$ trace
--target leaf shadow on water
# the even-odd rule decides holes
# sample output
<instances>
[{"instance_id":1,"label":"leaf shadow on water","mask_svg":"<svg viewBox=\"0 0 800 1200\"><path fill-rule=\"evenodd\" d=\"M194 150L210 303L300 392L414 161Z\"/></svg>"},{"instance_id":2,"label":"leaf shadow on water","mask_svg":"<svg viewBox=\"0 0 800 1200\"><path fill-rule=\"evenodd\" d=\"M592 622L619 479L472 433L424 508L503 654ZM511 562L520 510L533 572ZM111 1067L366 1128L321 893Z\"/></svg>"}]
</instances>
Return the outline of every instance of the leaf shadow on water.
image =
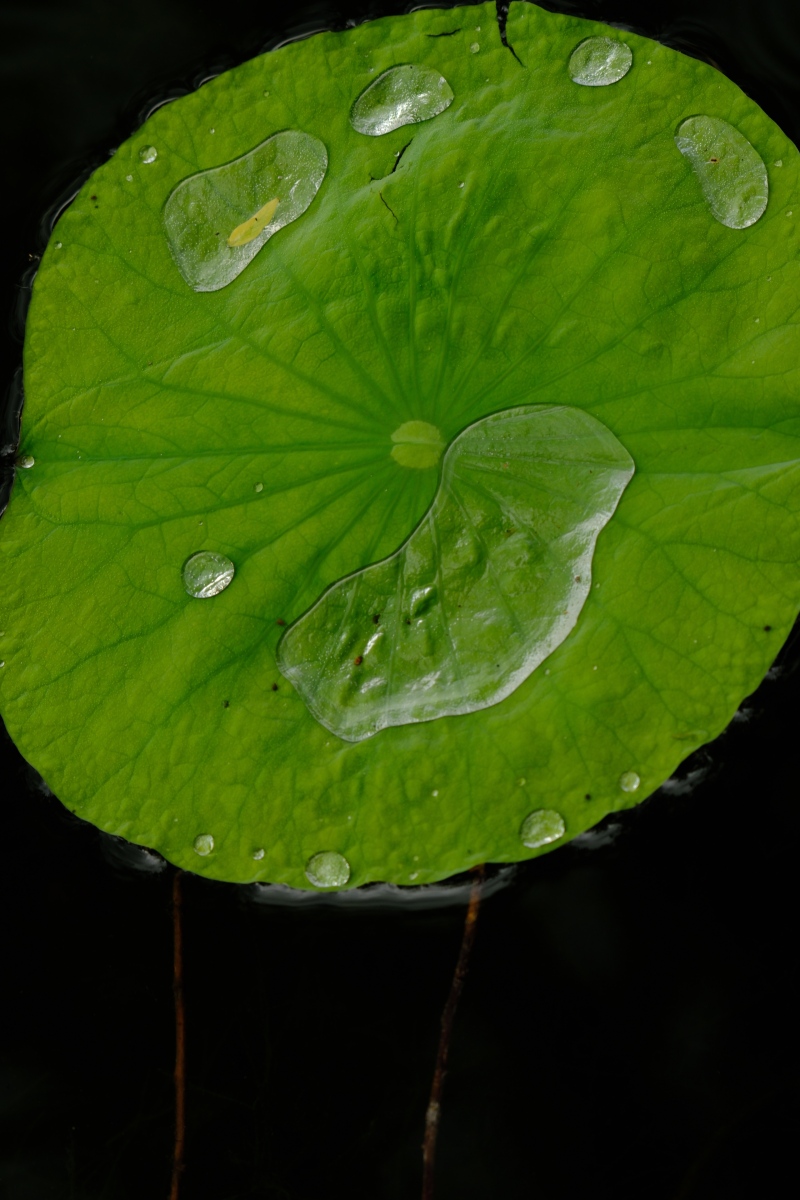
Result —
<instances>
[{"instance_id":1,"label":"leaf shadow on water","mask_svg":"<svg viewBox=\"0 0 800 1200\"><path fill-rule=\"evenodd\" d=\"M726 734L641 809L612 818L557 854L522 868L485 906L454 1037L439 1152L439 1196L639 1197L694 1198L771 1192L790 1164L784 1100L793 1070L795 993L790 936L797 835L795 721L800 695L797 639ZM401 1200L418 1194L419 1146L441 1011L459 945L463 907L304 908L255 904L247 891L189 877L186 882L186 974L189 1051L187 1200L362 1195ZM106 837L64 811L6 741L2 745L5 949L0 1190L10 1200L166 1196L172 1145L171 875L153 855ZM62 161L64 176L110 129L109 116L144 76L162 78L235 40L227 65L260 49L265 31L247 26L232 39L230 15L207 6L120 4L106 23L75 2L46 30L35 30L35 15L53 17L49 4L8 10L40 59L11 77L13 86L35 81L30 109L9 136L15 229L26 235L12 250L11 275L18 277L51 185L46 162ZM800 108L790 32L778 25L785 4L742 4L722 31L717 4L654 5L650 35L716 60L792 134L800 128ZM89 77L69 96L62 37L79 54L70 19L102 64L92 76L89 58L76 60ZM640 4L553 5L554 9L639 25ZM43 98L49 94L66 108L57 121ZM304 10L307 29L325 17ZM134 37L135 54L113 43ZM167 43L185 36L180 55Z\"/></svg>"}]
</instances>

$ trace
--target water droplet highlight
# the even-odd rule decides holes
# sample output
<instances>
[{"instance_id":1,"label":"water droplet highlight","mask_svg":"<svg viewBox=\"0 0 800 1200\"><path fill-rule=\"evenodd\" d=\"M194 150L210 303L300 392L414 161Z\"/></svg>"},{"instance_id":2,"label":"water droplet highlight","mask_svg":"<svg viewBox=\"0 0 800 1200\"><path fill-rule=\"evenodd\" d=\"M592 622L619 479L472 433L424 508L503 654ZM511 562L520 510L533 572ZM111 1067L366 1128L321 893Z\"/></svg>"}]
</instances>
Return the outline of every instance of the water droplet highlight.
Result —
<instances>
[{"instance_id":1,"label":"water droplet highlight","mask_svg":"<svg viewBox=\"0 0 800 1200\"><path fill-rule=\"evenodd\" d=\"M525 818L520 829L520 838L523 844L528 848L534 849L551 843L563 837L566 827L561 814L553 810L541 809L532 812Z\"/></svg>"},{"instance_id":2,"label":"water droplet highlight","mask_svg":"<svg viewBox=\"0 0 800 1200\"><path fill-rule=\"evenodd\" d=\"M474 41L469 48L471 53L475 54L480 51L480 44Z\"/></svg>"},{"instance_id":3,"label":"water droplet highlight","mask_svg":"<svg viewBox=\"0 0 800 1200\"><path fill-rule=\"evenodd\" d=\"M342 855L334 851L324 851L316 854L309 859L305 869L306 876L313 886L320 888L341 887L347 883L350 877L350 865Z\"/></svg>"},{"instance_id":4,"label":"water droplet highlight","mask_svg":"<svg viewBox=\"0 0 800 1200\"><path fill-rule=\"evenodd\" d=\"M392 434L391 439L394 444L391 455L396 462L405 467L415 469L426 469L437 465L444 449L445 443L441 433L433 424L419 420L412 420L403 424Z\"/></svg>"},{"instance_id":5,"label":"water droplet highlight","mask_svg":"<svg viewBox=\"0 0 800 1200\"><path fill-rule=\"evenodd\" d=\"M442 75L433 69L410 63L390 68L375 79L354 102L350 115L351 124L357 132L371 136L380 136L407 125L429 120L447 109L454 99L454 93Z\"/></svg>"},{"instance_id":6,"label":"water droplet highlight","mask_svg":"<svg viewBox=\"0 0 800 1200\"><path fill-rule=\"evenodd\" d=\"M252 858L257 861L261 861L265 856L265 851L262 847L257 849L252 852Z\"/></svg>"},{"instance_id":7,"label":"water droplet highlight","mask_svg":"<svg viewBox=\"0 0 800 1200\"><path fill-rule=\"evenodd\" d=\"M194 851L200 856L207 856L211 854L214 849L214 837L210 834L200 834L194 839L193 846Z\"/></svg>"},{"instance_id":8,"label":"water droplet highlight","mask_svg":"<svg viewBox=\"0 0 800 1200\"><path fill-rule=\"evenodd\" d=\"M170 250L180 273L188 285L198 292L218 291L237 278L274 234L299 218L311 205L325 177L328 161L326 147L317 137L288 129L274 135L238 159L188 177L176 186L165 204L163 218Z\"/></svg>"},{"instance_id":9,"label":"water droplet highlight","mask_svg":"<svg viewBox=\"0 0 800 1200\"><path fill-rule=\"evenodd\" d=\"M60 240L55 243L55 249L59 249L63 248L63 244Z\"/></svg>"},{"instance_id":10,"label":"water droplet highlight","mask_svg":"<svg viewBox=\"0 0 800 1200\"><path fill-rule=\"evenodd\" d=\"M627 793L631 793L635 791L639 788L641 782L640 777L635 771L627 771L620 776L619 785L622 790Z\"/></svg>"},{"instance_id":11,"label":"water droplet highlight","mask_svg":"<svg viewBox=\"0 0 800 1200\"><path fill-rule=\"evenodd\" d=\"M228 587L234 576L235 568L231 560L221 554L202 550L190 557L183 568L183 581L186 593L195 598L209 598L217 595Z\"/></svg>"},{"instance_id":12,"label":"water droplet highlight","mask_svg":"<svg viewBox=\"0 0 800 1200\"><path fill-rule=\"evenodd\" d=\"M263 486L264 486L262 482L259 482L254 485L254 492L259 493L263 491Z\"/></svg>"},{"instance_id":13,"label":"water droplet highlight","mask_svg":"<svg viewBox=\"0 0 800 1200\"><path fill-rule=\"evenodd\" d=\"M158 155L157 149L152 146L144 146L139 151L139 158L143 163L148 164L152 163L157 159Z\"/></svg>"},{"instance_id":14,"label":"water droplet highlight","mask_svg":"<svg viewBox=\"0 0 800 1200\"><path fill-rule=\"evenodd\" d=\"M699 181L705 199L713 216L718 222L731 229L743 229L753 225L762 215L768 203L768 178L765 164L755 149L738 130L723 120L706 116L694 116L681 123L675 138L678 149L689 161Z\"/></svg>"},{"instance_id":15,"label":"water droplet highlight","mask_svg":"<svg viewBox=\"0 0 800 1200\"><path fill-rule=\"evenodd\" d=\"M24 469L31 469L35 464L35 460L32 455L26 454L17 460L17 467Z\"/></svg>"},{"instance_id":16,"label":"water droplet highlight","mask_svg":"<svg viewBox=\"0 0 800 1200\"><path fill-rule=\"evenodd\" d=\"M630 46L619 40L604 36L587 38L575 48L569 60L569 74L574 82L583 86L605 86L613 84L622 79L631 68L633 55Z\"/></svg>"}]
</instances>

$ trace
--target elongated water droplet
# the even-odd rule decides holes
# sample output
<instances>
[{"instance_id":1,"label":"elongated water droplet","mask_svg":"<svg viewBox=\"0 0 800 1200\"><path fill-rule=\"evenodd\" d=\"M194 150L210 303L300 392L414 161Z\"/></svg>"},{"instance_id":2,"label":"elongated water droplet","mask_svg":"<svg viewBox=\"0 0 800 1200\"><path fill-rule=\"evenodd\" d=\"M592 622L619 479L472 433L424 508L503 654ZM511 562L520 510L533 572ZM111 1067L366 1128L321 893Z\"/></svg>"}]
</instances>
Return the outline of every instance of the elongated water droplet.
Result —
<instances>
[{"instance_id":1,"label":"elongated water droplet","mask_svg":"<svg viewBox=\"0 0 800 1200\"><path fill-rule=\"evenodd\" d=\"M194 851L200 856L207 856L211 854L214 849L214 837L210 834L200 834L195 839L193 845Z\"/></svg>"},{"instance_id":2,"label":"elongated water droplet","mask_svg":"<svg viewBox=\"0 0 800 1200\"><path fill-rule=\"evenodd\" d=\"M640 777L635 771L627 771L620 776L619 785L624 792L629 793L636 791L639 787L641 782Z\"/></svg>"},{"instance_id":3,"label":"elongated water droplet","mask_svg":"<svg viewBox=\"0 0 800 1200\"><path fill-rule=\"evenodd\" d=\"M634 472L634 462L612 432L585 411L568 407L526 406L487 416L464 431L452 442L442 460L439 487L429 511L396 553L337 582L284 635L277 647L278 665L320 723L346 741L360 741L383 728L475 711L498 703L512 693L571 632L589 593L594 545ZM408 454L428 453L432 442L395 443Z\"/></svg>"},{"instance_id":4,"label":"elongated water droplet","mask_svg":"<svg viewBox=\"0 0 800 1200\"><path fill-rule=\"evenodd\" d=\"M561 814L553 810L541 809L532 812L525 818L520 829L520 835L523 845L532 849L547 845L563 837L565 830L565 824Z\"/></svg>"},{"instance_id":5,"label":"elongated water droplet","mask_svg":"<svg viewBox=\"0 0 800 1200\"><path fill-rule=\"evenodd\" d=\"M575 83L585 86L606 86L616 83L628 73L632 64L632 51L625 42L605 36L599 36L586 39L576 47L569 60L569 75Z\"/></svg>"},{"instance_id":6,"label":"elongated water droplet","mask_svg":"<svg viewBox=\"0 0 800 1200\"><path fill-rule=\"evenodd\" d=\"M156 148L150 145L142 147L139 151L139 157L142 162L146 164L150 164L156 160L158 156L158 152Z\"/></svg>"},{"instance_id":7,"label":"elongated water droplet","mask_svg":"<svg viewBox=\"0 0 800 1200\"><path fill-rule=\"evenodd\" d=\"M317 137L290 129L276 134L236 160L186 178L173 190L164 208L164 221L169 247L182 277L197 292L217 291L234 281L273 235L299 218L307 210L319 190L327 170L327 150Z\"/></svg>"},{"instance_id":8,"label":"elongated water droplet","mask_svg":"<svg viewBox=\"0 0 800 1200\"><path fill-rule=\"evenodd\" d=\"M32 468L35 464L35 458L31 455L27 454L18 459L16 464L19 468L28 469Z\"/></svg>"},{"instance_id":9,"label":"elongated water droplet","mask_svg":"<svg viewBox=\"0 0 800 1200\"><path fill-rule=\"evenodd\" d=\"M350 877L350 866L346 859L336 851L324 851L316 854L309 859L305 869L305 873L308 879L314 886L319 888L342 887L347 883Z\"/></svg>"},{"instance_id":10,"label":"elongated water droplet","mask_svg":"<svg viewBox=\"0 0 800 1200\"><path fill-rule=\"evenodd\" d=\"M217 595L228 587L234 576L235 568L231 560L219 553L202 551L189 558L183 569L183 580L186 593L195 598L209 598Z\"/></svg>"},{"instance_id":11,"label":"elongated water droplet","mask_svg":"<svg viewBox=\"0 0 800 1200\"><path fill-rule=\"evenodd\" d=\"M436 426L422 420L412 420L401 425L392 435L391 439L394 444L391 455L400 465L410 468L423 469L436 466L441 458L445 443L440 431Z\"/></svg>"},{"instance_id":12,"label":"elongated water droplet","mask_svg":"<svg viewBox=\"0 0 800 1200\"><path fill-rule=\"evenodd\" d=\"M756 150L738 130L723 120L706 116L694 116L681 123L675 138L678 149L689 161L700 183L703 194L714 218L730 229L743 229L752 225L761 217L767 206L769 186L766 166Z\"/></svg>"},{"instance_id":13,"label":"elongated water droplet","mask_svg":"<svg viewBox=\"0 0 800 1200\"><path fill-rule=\"evenodd\" d=\"M453 101L454 93L443 76L433 69L412 64L391 67L375 79L356 100L351 108L350 121L356 131L371 136L380 136L406 125L428 120L443 112Z\"/></svg>"}]
</instances>

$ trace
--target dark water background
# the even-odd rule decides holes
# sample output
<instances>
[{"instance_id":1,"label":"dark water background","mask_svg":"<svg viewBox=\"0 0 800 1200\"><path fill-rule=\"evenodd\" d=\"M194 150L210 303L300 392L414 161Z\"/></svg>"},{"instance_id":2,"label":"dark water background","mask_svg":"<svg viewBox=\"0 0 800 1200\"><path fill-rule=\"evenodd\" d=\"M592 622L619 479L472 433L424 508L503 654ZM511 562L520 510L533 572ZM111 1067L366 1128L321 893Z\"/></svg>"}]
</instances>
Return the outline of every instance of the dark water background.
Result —
<instances>
[{"instance_id":1,"label":"dark water background","mask_svg":"<svg viewBox=\"0 0 800 1200\"><path fill-rule=\"evenodd\" d=\"M440 1138L437 1200L697 1200L775 1197L796 1174L797 995L798 717L800 713L800 648L790 649L721 740L664 790L581 847L568 847L520 871L514 884L486 902L455 1033ZM185 877L185 930L188 1060L188 1145L183 1200L409 1200L419 1195L419 1148L441 1013L459 944L464 909L370 911L256 906L244 890ZM6 740L0 741L0 965L0 1198L13 1200L167 1200L172 1135L171 869L161 870L65 813ZM32 0L0 5L1 160L3 173L2 301L9 310L25 300L19 281L40 249L40 218L86 166L103 160L155 101L250 56L294 25L337 26L392 7L213 3L208 0ZM796 0L586 0L549 6L627 25L714 62L751 94L797 143L800 138L800 38ZM2 331L4 382L20 360L14 316Z\"/></svg>"}]
</instances>

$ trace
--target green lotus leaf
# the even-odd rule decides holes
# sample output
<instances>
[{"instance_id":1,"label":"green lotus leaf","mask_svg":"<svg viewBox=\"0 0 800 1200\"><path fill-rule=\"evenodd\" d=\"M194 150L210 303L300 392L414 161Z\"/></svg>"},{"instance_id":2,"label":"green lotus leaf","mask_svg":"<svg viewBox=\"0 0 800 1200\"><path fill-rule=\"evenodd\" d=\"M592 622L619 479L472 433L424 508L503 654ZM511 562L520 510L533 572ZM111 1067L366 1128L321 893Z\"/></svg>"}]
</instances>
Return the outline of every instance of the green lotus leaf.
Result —
<instances>
[{"instance_id":1,"label":"green lotus leaf","mask_svg":"<svg viewBox=\"0 0 800 1200\"><path fill-rule=\"evenodd\" d=\"M0 530L0 702L11 736L67 806L104 829L155 848L173 862L215 878L326 887L433 881L482 861L508 862L546 852L654 791L693 749L717 735L769 668L800 607L798 515L800 500L798 152L742 91L709 66L635 35L514 2L502 45L493 6L414 13L296 42L237 68L161 109L92 177L58 224L35 283L27 330L21 464ZM292 682L291 642L336 646L335 597L423 546L421 574L440 571L440 592L420 598L434 631L402 666L410 693L426 678L425 647L439 671L456 661L443 641L444 603L472 605L464 651L480 675L499 603L484 601L478 574L498 570L528 616L486 668L491 686L472 711L414 719L347 741L313 714L320 692ZM515 544L523 484L494 476L473 536L447 475L467 430L521 411L583 414L630 470L602 517L569 447L541 487L531 475L522 542ZM420 78L443 78L454 99L435 115L402 101L415 120L371 137L353 127L354 104L391 68L412 65ZM556 584L543 566L558 539L578 538L580 497L593 523L584 568ZM284 172L253 151L295 141L312 148L285 224ZM596 81L593 37L624 43L629 55L602 43L615 79ZM198 199L181 228L179 251L169 209L173 195ZM532 652L532 669L511 680L516 637ZM557 602L575 619L545 646ZM562 502L571 513L560 534L547 524ZM236 272L202 274L218 253ZM351 706L357 685L334 702Z\"/></svg>"}]
</instances>

